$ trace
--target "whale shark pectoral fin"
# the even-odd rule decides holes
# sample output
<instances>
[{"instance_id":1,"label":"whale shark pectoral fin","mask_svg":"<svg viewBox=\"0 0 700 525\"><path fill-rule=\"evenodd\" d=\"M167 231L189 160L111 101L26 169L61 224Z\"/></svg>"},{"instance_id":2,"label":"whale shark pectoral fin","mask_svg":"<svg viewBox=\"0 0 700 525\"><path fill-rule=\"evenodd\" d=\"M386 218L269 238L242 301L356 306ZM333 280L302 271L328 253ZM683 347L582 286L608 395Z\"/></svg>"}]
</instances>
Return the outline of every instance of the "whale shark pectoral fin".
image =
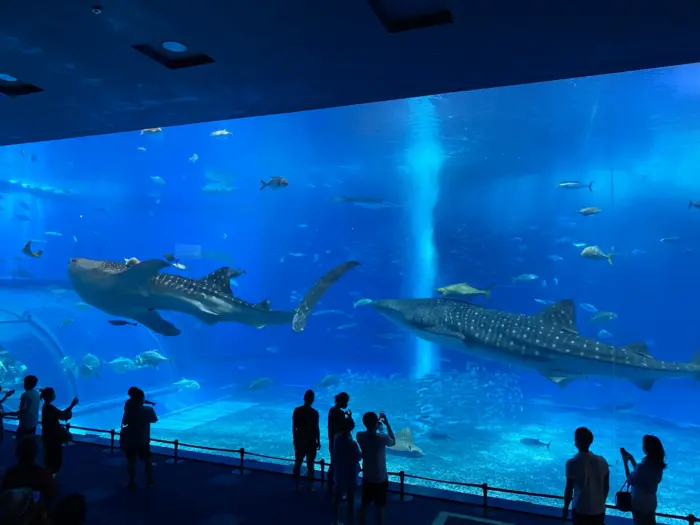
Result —
<instances>
[{"instance_id":1,"label":"whale shark pectoral fin","mask_svg":"<svg viewBox=\"0 0 700 525\"><path fill-rule=\"evenodd\" d=\"M438 336L454 338L459 340L467 344L466 339L464 335L458 332L451 331L446 329L435 327L429 328L424 328L423 331Z\"/></svg>"},{"instance_id":2,"label":"whale shark pectoral fin","mask_svg":"<svg viewBox=\"0 0 700 525\"><path fill-rule=\"evenodd\" d=\"M656 380L652 378L644 378L642 379L631 380L632 383L639 388L645 391L650 391L654 385Z\"/></svg>"},{"instance_id":3,"label":"whale shark pectoral fin","mask_svg":"<svg viewBox=\"0 0 700 525\"><path fill-rule=\"evenodd\" d=\"M560 326L577 334L575 307L574 302L570 299L566 299L557 302L542 309L539 313L535 314L531 317L536 320L553 325Z\"/></svg>"},{"instance_id":4,"label":"whale shark pectoral fin","mask_svg":"<svg viewBox=\"0 0 700 525\"><path fill-rule=\"evenodd\" d=\"M222 267L199 279L198 281L202 282L211 287L217 291L230 295L233 295L230 282L230 267Z\"/></svg>"},{"instance_id":5,"label":"whale shark pectoral fin","mask_svg":"<svg viewBox=\"0 0 700 525\"><path fill-rule=\"evenodd\" d=\"M542 372L542 375L554 383L562 389L572 382L577 378L566 376L558 375L557 372L550 372L544 371L546 372Z\"/></svg>"},{"instance_id":6,"label":"whale shark pectoral fin","mask_svg":"<svg viewBox=\"0 0 700 525\"><path fill-rule=\"evenodd\" d=\"M159 334L166 336L176 336L181 334L181 331L170 322L162 318L158 312L154 310L144 310L136 315L132 315L132 318L149 329Z\"/></svg>"},{"instance_id":7,"label":"whale shark pectoral fin","mask_svg":"<svg viewBox=\"0 0 700 525\"><path fill-rule=\"evenodd\" d=\"M163 260L157 259L152 259L136 264L130 265L126 270L119 274L117 274L117 279L120 285L141 285L146 283L163 269L169 267L169 263Z\"/></svg>"}]
</instances>

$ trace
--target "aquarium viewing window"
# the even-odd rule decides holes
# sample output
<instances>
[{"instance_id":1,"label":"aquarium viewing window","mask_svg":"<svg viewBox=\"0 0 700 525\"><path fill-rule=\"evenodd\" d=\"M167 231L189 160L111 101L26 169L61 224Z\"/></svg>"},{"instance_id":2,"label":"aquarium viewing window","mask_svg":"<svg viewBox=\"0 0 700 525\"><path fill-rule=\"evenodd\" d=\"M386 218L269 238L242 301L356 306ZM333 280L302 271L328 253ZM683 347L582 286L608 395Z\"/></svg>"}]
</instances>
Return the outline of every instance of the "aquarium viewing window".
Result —
<instances>
[{"instance_id":1,"label":"aquarium viewing window","mask_svg":"<svg viewBox=\"0 0 700 525\"><path fill-rule=\"evenodd\" d=\"M700 357L695 356L700 289L697 273L700 221L700 65L458 93L315 111L164 127L157 120L131 132L0 148L0 276L1 303L18 312L29 311L47 330L30 329L29 318L0 315L0 342L12 357L67 394L77 391L86 404L75 425L118 429L122 400L130 386L138 385L159 404L153 438L217 448L243 447L270 457L292 457L288 419L308 388L316 391L315 407L325 416L339 392L347 392L358 427L366 411L385 411L401 440L387 455L389 471L406 473L406 484L444 488L436 479L561 496L566 461L575 454L574 429L586 425L594 433L593 451L609 460L612 487L622 486L621 446L642 459L642 436L652 433L664 443L668 466L658 492L659 511L682 516L696 511L698 450ZM533 503L558 505L557 501L516 494L504 496ZM148 48L174 59L172 54L156 39ZM326 432L319 458L329 459ZM7 386L17 384L18 373L9 373ZM475 487L454 487L459 491L481 494Z\"/></svg>"}]
</instances>

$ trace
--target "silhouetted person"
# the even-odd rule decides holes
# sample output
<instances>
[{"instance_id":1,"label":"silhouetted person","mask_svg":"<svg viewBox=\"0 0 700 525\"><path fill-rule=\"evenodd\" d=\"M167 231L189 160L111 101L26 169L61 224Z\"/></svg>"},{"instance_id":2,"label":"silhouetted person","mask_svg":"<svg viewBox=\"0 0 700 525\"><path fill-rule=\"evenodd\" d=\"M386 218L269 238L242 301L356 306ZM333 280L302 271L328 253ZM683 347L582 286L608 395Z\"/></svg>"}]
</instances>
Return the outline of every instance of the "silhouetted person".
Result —
<instances>
[{"instance_id":1,"label":"silhouetted person","mask_svg":"<svg viewBox=\"0 0 700 525\"><path fill-rule=\"evenodd\" d=\"M332 452L335 433L342 432L346 415L351 416L351 412L347 409L350 398L347 393L341 392L335 396L335 405L328 411L328 435L329 451L332 456ZM334 481L332 457L329 467L328 474L329 489L332 489Z\"/></svg>"},{"instance_id":2,"label":"silhouetted person","mask_svg":"<svg viewBox=\"0 0 700 525\"><path fill-rule=\"evenodd\" d=\"M3 525L52 525L52 523L47 517L45 510L45 506L39 501L35 501L33 492L30 488L24 487L4 491L0 496L0 522Z\"/></svg>"},{"instance_id":3,"label":"silhouetted person","mask_svg":"<svg viewBox=\"0 0 700 525\"><path fill-rule=\"evenodd\" d=\"M59 500L52 514L53 520L53 525L83 525L86 518L86 503L85 496L81 494L71 494Z\"/></svg>"},{"instance_id":4,"label":"silhouetted person","mask_svg":"<svg viewBox=\"0 0 700 525\"><path fill-rule=\"evenodd\" d=\"M131 387L128 392L129 398L125 403L120 436L120 444L127 458L127 468L129 476L129 488L135 488L135 468L136 460L140 459L144 462L148 485L153 486L154 482L152 471L150 448L150 425L158 421L155 411L152 407L153 403L145 399L145 393L137 387ZM143 406L147 404L152 406Z\"/></svg>"},{"instance_id":5,"label":"silhouetted person","mask_svg":"<svg viewBox=\"0 0 700 525\"><path fill-rule=\"evenodd\" d=\"M314 479L314 464L317 453L321 446L320 441L320 437L319 416L318 411L312 408L315 398L315 393L311 390L307 390L304 395L304 404L296 408L293 413L293 419L292 424L295 459L293 474L295 478L297 491L299 487L301 465L306 458L307 470L307 487L309 492L311 492Z\"/></svg>"},{"instance_id":6,"label":"silhouetted person","mask_svg":"<svg viewBox=\"0 0 700 525\"><path fill-rule=\"evenodd\" d=\"M57 397L53 388L48 387L40 390L41 393L40 398L43 402L42 413L42 432L41 437L43 446L44 458L44 466L55 476L60 471L63 461L63 446L70 441L70 433L61 423L61 421L69 421L72 417L72 409L78 404L79 400L76 396L65 410L60 410L53 403Z\"/></svg>"},{"instance_id":7,"label":"silhouetted person","mask_svg":"<svg viewBox=\"0 0 700 525\"><path fill-rule=\"evenodd\" d=\"M606 503L609 491L609 467L607 461L601 456L596 455L590 452L590 447L593 442L593 433L587 428L581 427L575 430L575 446L580 452L566 462L566 485L564 497L564 505L562 515L563 520L567 518L569 507L573 499L572 518L574 525L603 525L605 521Z\"/></svg>"},{"instance_id":8,"label":"silhouetted person","mask_svg":"<svg viewBox=\"0 0 700 525\"><path fill-rule=\"evenodd\" d=\"M6 471L2 481L2 485L0 492L7 490L23 487L29 487L32 491L39 492L41 496L41 501L47 506L51 504L55 498L56 494L56 488L54 480L50 471L44 467L37 464L36 459L38 452L38 446L36 438L32 437L28 437L18 443L15 451L17 459L17 463Z\"/></svg>"},{"instance_id":9,"label":"silhouetted person","mask_svg":"<svg viewBox=\"0 0 700 525\"><path fill-rule=\"evenodd\" d=\"M357 486L357 479L360 469L361 452L357 443L353 440L352 432L355 427L352 417L345 417L341 431L335 434L331 461L334 465L334 490L332 506L332 525L338 525L339 507L344 495L347 499L347 519L344 525L352 525L354 521L355 499L355 494Z\"/></svg>"},{"instance_id":10,"label":"silhouetted person","mask_svg":"<svg viewBox=\"0 0 700 525\"><path fill-rule=\"evenodd\" d=\"M3 404L7 399L15 393L14 389L6 392L0 400L0 448L4 441L5 434L4 423L4 418L8 416L15 416L19 414L19 411L13 412L6 412ZM0 391L2 391L2 387L0 385Z\"/></svg>"},{"instance_id":11,"label":"silhouetted person","mask_svg":"<svg viewBox=\"0 0 700 525\"><path fill-rule=\"evenodd\" d=\"M23 384L25 391L21 396L18 411L19 418L16 439L18 443L27 435L35 435L39 417L40 394L36 389L38 382L37 376L27 375L24 379Z\"/></svg>"},{"instance_id":12,"label":"silhouetted person","mask_svg":"<svg viewBox=\"0 0 700 525\"><path fill-rule=\"evenodd\" d=\"M661 442L658 437L651 435L644 435L642 445L645 456L638 464L632 455L624 449L621 449L627 480L631 488L631 492L633 519L635 525L656 525L657 494L658 488L663 476L663 472L666 467L665 458L665 451ZM630 465L634 469L630 472Z\"/></svg>"},{"instance_id":13,"label":"silhouetted person","mask_svg":"<svg viewBox=\"0 0 700 525\"><path fill-rule=\"evenodd\" d=\"M363 423L367 430L362 432L358 432L356 437L362 453L362 467L363 475L361 505L360 504L359 519L360 525L364 525L368 506L373 503L375 508L376 525L382 525L384 518L384 509L387 500L388 486L388 476L386 464L386 448L396 445L395 437L392 429L384 413L380 411L380 416L373 412L369 412L363 415ZM383 426L386 426L386 433L381 432Z\"/></svg>"}]
</instances>

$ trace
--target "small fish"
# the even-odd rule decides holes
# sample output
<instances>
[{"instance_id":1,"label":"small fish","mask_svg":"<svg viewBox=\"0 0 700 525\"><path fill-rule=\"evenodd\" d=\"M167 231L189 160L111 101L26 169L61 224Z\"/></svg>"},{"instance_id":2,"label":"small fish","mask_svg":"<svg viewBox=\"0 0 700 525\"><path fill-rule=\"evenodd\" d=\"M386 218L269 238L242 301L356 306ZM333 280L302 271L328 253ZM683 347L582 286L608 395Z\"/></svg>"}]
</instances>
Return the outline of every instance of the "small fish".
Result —
<instances>
[{"instance_id":1,"label":"small fish","mask_svg":"<svg viewBox=\"0 0 700 525\"><path fill-rule=\"evenodd\" d=\"M162 185L166 184L165 180L162 177L158 176L151 176L150 178L154 183Z\"/></svg>"},{"instance_id":2,"label":"small fish","mask_svg":"<svg viewBox=\"0 0 700 525\"><path fill-rule=\"evenodd\" d=\"M19 200L21 201L18 201L18 205L24 209L28 211L30 211L31 207L30 204L23 200Z\"/></svg>"},{"instance_id":3,"label":"small fish","mask_svg":"<svg viewBox=\"0 0 700 525\"><path fill-rule=\"evenodd\" d=\"M188 158L189 163L196 163L199 158L197 154L195 152L193 155Z\"/></svg>"},{"instance_id":4,"label":"small fish","mask_svg":"<svg viewBox=\"0 0 700 525\"><path fill-rule=\"evenodd\" d=\"M353 305L354 308L357 308L359 306L363 306L372 303L372 301L373 300L364 298L354 302Z\"/></svg>"},{"instance_id":5,"label":"small fish","mask_svg":"<svg viewBox=\"0 0 700 525\"><path fill-rule=\"evenodd\" d=\"M665 237L660 239L660 242L663 243L676 243L680 241L680 237L676 236L671 236L669 237Z\"/></svg>"},{"instance_id":6,"label":"small fish","mask_svg":"<svg viewBox=\"0 0 700 525\"><path fill-rule=\"evenodd\" d=\"M572 244L574 245L572 246L579 248L587 246L587 243L581 242L576 242Z\"/></svg>"},{"instance_id":7,"label":"small fish","mask_svg":"<svg viewBox=\"0 0 700 525\"><path fill-rule=\"evenodd\" d=\"M547 258L552 261L555 262L560 262L564 260L563 257L556 255L548 255Z\"/></svg>"},{"instance_id":8,"label":"small fish","mask_svg":"<svg viewBox=\"0 0 700 525\"><path fill-rule=\"evenodd\" d=\"M175 263L171 263L171 266L179 270L185 270L187 269L185 265L179 262L173 262Z\"/></svg>"},{"instance_id":9,"label":"small fish","mask_svg":"<svg viewBox=\"0 0 700 525\"><path fill-rule=\"evenodd\" d=\"M631 254L633 257L637 257L641 256L646 255L647 252L645 250L641 249L633 249L631 253Z\"/></svg>"},{"instance_id":10,"label":"small fish","mask_svg":"<svg viewBox=\"0 0 700 525\"><path fill-rule=\"evenodd\" d=\"M547 281L548 280L543 279L541 282L541 286L542 288L546 288L548 284Z\"/></svg>"},{"instance_id":11,"label":"small fish","mask_svg":"<svg viewBox=\"0 0 700 525\"><path fill-rule=\"evenodd\" d=\"M231 136L232 134L233 133L225 129L220 129L222 130L217 130L211 133L210 136L213 137L222 137Z\"/></svg>"},{"instance_id":12,"label":"small fish","mask_svg":"<svg viewBox=\"0 0 700 525\"><path fill-rule=\"evenodd\" d=\"M293 257L304 257L305 255L304 253L298 252L290 252L289 255Z\"/></svg>"},{"instance_id":13,"label":"small fish","mask_svg":"<svg viewBox=\"0 0 700 525\"><path fill-rule=\"evenodd\" d=\"M121 320L108 320L108 323L114 326L125 326L129 325L132 326L138 326L138 324L137 323Z\"/></svg>"},{"instance_id":14,"label":"small fish","mask_svg":"<svg viewBox=\"0 0 700 525\"><path fill-rule=\"evenodd\" d=\"M155 127L157 128L145 128L141 130L140 135L149 134L155 134L163 132L163 129L159 127Z\"/></svg>"},{"instance_id":15,"label":"small fish","mask_svg":"<svg viewBox=\"0 0 700 525\"><path fill-rule=\"evenodd\" d=\"M700 209L700 201L695 201L694 203L691 199L691 201L689 201L688 209L690 209L694 207L698 209Z\"/></svg>"},{"instance_id":16,"label":"small fish","mask_svg":"<svg viewBox=\"0 0 700 525\"><path fill-rule=\"evenodd\" d=\"M75 307L81 310L88 310L90 309L90 305L87 305L89 304L82 302L80 302L75 304Z\"/></svg>"},{"instance_id":17,"label":"small fish","mask_svg":"<svg viewBox=\"0 0 700 525\"><path fill-rule=\"evenodd\" d=\"M273 190L277 190L281 188L284 188L288 186L288 181L281 177L271 177L268 183L261 179L261 184L260 191L268 187Z\"/></svg>"},{"instance_id":18,"label":"small fish","mask_svg":"<svg viewBox=\"0 0 700 525\"><path fill-rule=\"evenodd\" d=\"M598 337L602 339L609 339L614 336L613 335L613 334L603 329L598 332Z\"/></svg>"},{"instance_id":19,"label":"small fish","mask_svg":"<svg viewBox=\"0 0 700 525\"><path fill-rule=\"evenodd\" d=\"M512 278L512 282L514 283L523 282L528 282L533 281L539 279L538 275L532 274L522 274Z\"/></svg>"},{"instance_id":20,"label":"small fish","mask_svg":"<svg viewBox=\"0 0 700 525\"><path fill-rule=\"evenodd\" d=\"M337 330L344 330L348 329L353 328L359 324L357 323L347 323L349 324L344 324L337 327Z\"/></svg>"},{"instance_id":21,"label":"small fish","mask_svg":"<svg viewBox=\"0 0 700 525\"><path fill-rule=\"evenodd\" d=\"M583 216L589 216L601 213L601 209L596 207L585 207L580 210L577 212Z\"/></svg>"},{"instance_id":22,"label":"small fish","mask_svg":"<svg viewBox=\"0 0 700 525\"><path fill-rule=\"evenodd\" d=\"M33 241L28 241L24 246L21 251L21 252L29 257L36 258L40 258L43 252L43 250L38 250L34 253L31 248L31 242Z\"/></svg>"},{"instance_id":23,"label":"small fish","mask_svg":"<svg viewBox=\"0 0 700 525\"><path fill-rule=\"evenodd\" d=\"M57 237L61 237L62 235L61 233L53 231L47 231L43 233L46 236Z\"/></svg>"},{"instance_id":24,"label":"small fish","mask_svg":"<svg viewBox=\"0 0 700 525\"><path fill-rule=\"evenodd\" d=\"M74 319L70 318L66 318L59 324L59 328L64 328L73 323Z\"/></svg>"},{"instance_id":25,"label":"small fish","mask_svg":"<svg viewBox=\"0 0 700 525\"><path fill-rule=\"evenodd\" d=\"M140 262L140 260L134 257L130 257L132 258L125 258L124 260L125 262L123 263L127 266L131 266L135 264L139 264Z\"/></svg>"},{"instance_id":26,"label":"small fish","mask_svg":"<svg viewBox=\"0 0 700 525\"><path fill-rule=\"evenodd\" d=\"M587 185L578 181L564 181L566 182L561 182L557 184L557 188L568 189L574 189L578 190L579 189L588 188L592 193L592 188L593 182L591 182Z\"/></svg>"},{"instance_id":27,"label":"small fish","mask_svg":"<svg viewBox=\"0 0 700 525\"><path fill-rule=\"evenodd\" d=\"M550 448L551 442L545 443L539 440L540 439L528 438L522 438L524 439L520 439L520 443L531 447L544 447L548 449Z\"/></svg>"},{"instance_id":28,"label":"small fish","mask_svg":"<svg viewBox=\"0 0 700 525\"><path fill-rule=\"evenodd\" d=\"M589 321L594 323L598 322L609 321L615 320L618 316L615 312L597 311L593 316L589 318Z\"/></svg>"},{"instance_id":29,"label":"small fish","mask_svg":"<svg viewBox=\"0 0 700 525\"><path fill-rule=\"evenodd\" d=\"M584 310L594 314L598 312L597 308L593 305L589 303L581 303L579 306Z\"/></svg>"},{"instance_id":30,"label":"small fish","mask_svg":"<svg viewBox=\"0 0 700 525\"><path fill-rule=\"evenodd\" d=\"M141 146L136 148L138 152L139 151L141 152L145 152L147 151L145 147Z\"/></svg>"},{"instance_id":31,"label":"small fish","mask_svg":"<svg viewBox=\"0 0 700 525\"><path fill-rule=\"evenodd\" d=\"M556 277L555 276L552 280L552 284L555 286L558 286L559 282L558 278Z\"/></svg>"},{"instance_id":32,"label":"small fish","mask_svg":"<svg viewBox=\"0 0 700 525\"><path fill-rule=\"evenodd\" d=\"M609 264L613 264L612 259L614 252L614 248L611 248L611 250L607 255L602 251L599 246L588 246L581 251L581 257L595 260L599 260L603 259L608 260Z\"/></svg>"},{"instance_id":33,"label":"small fish","mask_svg":"<svg viewBox=\"0 0 700 525\"><path fill-rule=\"evenodd\" d=\"M545 305L549 305L554 304L554 301L549 300L539 299L535 298L534 301L540 304Z\"/></svg>"},{"instance_id":34,"label":"small fish","mask_svg":"<svg viewBox=\"0 0 700 525\"><path fill-rule=\"evenodd\" d=\"M31 217L28 215L24 213L20 212L15 212L14 214L15 218L16 218L23 221L31 221Z\"/></svg>"},{"instance_id":35,"label":"small fish","mask_svg":"<svg viewBox=\"0 0 700 525\"><path fill-rule=\"evenodd\" d=\"M484 289L480 289L473 287L467 283L458 283L439 288L434 290L444 296L450 295L457 296L475 296L482 295L491 300L491 292L493 285L488 286Z\"/></svg>"}]
</instances>

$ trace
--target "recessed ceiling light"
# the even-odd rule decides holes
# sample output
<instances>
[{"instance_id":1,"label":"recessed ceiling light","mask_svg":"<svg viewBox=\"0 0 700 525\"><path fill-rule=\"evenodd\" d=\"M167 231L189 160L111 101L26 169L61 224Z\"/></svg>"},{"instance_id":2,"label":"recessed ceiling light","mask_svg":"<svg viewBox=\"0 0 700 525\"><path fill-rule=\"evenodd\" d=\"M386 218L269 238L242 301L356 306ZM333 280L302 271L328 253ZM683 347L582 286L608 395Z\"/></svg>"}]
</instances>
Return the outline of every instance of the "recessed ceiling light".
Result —
<instances>
[{"instance_id":1,"label":"recessed ceiling light","mask_svg":"<svg viewBox=\"0 0 700 525\"><path fill-rule=\"evenodd\" d=\"M10 75L4 74L0 74L0 81L9 82L17 82L18 80L17 78Z\"/></svg>"},{"instance_id":2,"label":"recessed ceiling light","mask_svg":"<svg viewBox=\"0 0 700 525\"><path fill-rule=\"evenodd\" d=\"M174 41L166 41L162 43L162 47L166 50L170 52L177 53L181 53L187 51L188 47L184 44Z\"/></svg>"}]
</instances>

